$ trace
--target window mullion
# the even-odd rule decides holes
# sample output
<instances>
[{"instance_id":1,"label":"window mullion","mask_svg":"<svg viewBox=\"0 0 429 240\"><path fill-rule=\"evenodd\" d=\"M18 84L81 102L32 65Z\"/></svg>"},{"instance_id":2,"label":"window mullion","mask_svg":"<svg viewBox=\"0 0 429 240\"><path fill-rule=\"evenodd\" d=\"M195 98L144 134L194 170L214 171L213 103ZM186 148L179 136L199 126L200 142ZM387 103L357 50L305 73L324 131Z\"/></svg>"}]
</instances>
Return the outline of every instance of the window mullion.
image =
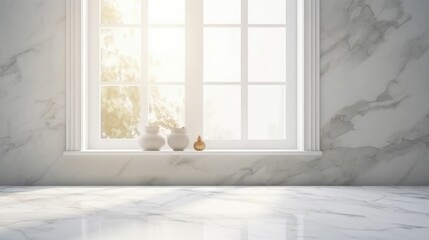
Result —
<instances>
[{"instance_id":1,"label":"window mullion","mask_svg":"<svg viewBox=\"0 0 429 240\"><path fill-rule=\"evenodd\" d=\"M248 80L248 0L241 0L241 138L242 142L248 141Z\"/></svg>"},{"instance_id":2,"label":"window mullion","mask_svg":"<svg viewBox=\"0 0 429 240\"><path fill-rule=\"evenodd\" d=\"M202 27L203 15L203 0L186 0L186 17L185 24L186 22L185 32L186 30L185 42L186 48L185 52L186 58L185 69L185 123L192 143L195 137L203 134L203 53L203 31Z\"/></svg>"},{"instance_id":3,"label":"window mullion","mask_svg":"<svg viewBox=\"0 0 429 240\"><path fill-rule=\"evenodd\" d=\"M144 126L148 125L149 105L148 76L148 58L149 60L148 51L148 0L142 0L141 7L141 66L141 112L140 110L141 116L141 131L143 131Z\"/></svg>"}]
</instances>

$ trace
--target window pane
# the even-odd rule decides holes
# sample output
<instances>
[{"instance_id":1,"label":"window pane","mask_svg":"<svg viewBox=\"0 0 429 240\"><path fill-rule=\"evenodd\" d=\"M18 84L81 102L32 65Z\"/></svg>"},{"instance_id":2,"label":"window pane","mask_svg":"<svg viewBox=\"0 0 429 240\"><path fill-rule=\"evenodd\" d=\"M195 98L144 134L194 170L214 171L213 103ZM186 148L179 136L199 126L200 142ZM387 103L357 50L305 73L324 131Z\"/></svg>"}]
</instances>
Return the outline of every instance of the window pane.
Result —
<instances>
[{"instance_id":1,"label":"window pane","mask_svg":"<svg viewBox=\"0 0 429 240\"><path fill-rule=\"evenodd\" d=\"M141 9L140 0L100 0L101 10L101 24L140 24L140 17Z\"/></svg>"},{"instance_id":2,"label":"window pane","mask_svg":"<svg viewBox=\"0 0 429 240\"><path fill-rule=\"evenodd\" d=\"M185 90L184 86L163 86L151 85L149 88L149 125L155 125L160 126L162 131L165 133L167 133L166 129L170 129L174 128L183 127L185 123Z\"/></svg>"},{"instance_id":3,"label":"window pane","mask_svg":"<svg viewBox=\"0 0 429 240\"><path fill-rule=\"evenodd\" d=\"M253 86L249 86L248 99L248 133L249 139L285 139L285 86L267 86L255 85Z\"/></svg>"},{"instance_id":4,"label":"window pane","mask_svg":"<svg viewBox=\"0 0 429 240\"><path fill-rule=\"evenodd\" d=\"M241 77L241 50L240 35L241 33L239 28L206 28L204 31L204 51L203 55L204 67L204 82L239 82Z\"/></svg>"},{"instance_id":5,"label":"window pane","mask_svg":"<svg viewBox=\"0 0 429 240\"><path fill-rule=\"evenodd\" d=\"M101 87L101 138L106 139L129 139L137 137L140 133L138 131L140 123L140 87L110 87Z\"/></svg>"},{"instance_id":6,"label":"window pane","mask_svg":"<svg viewBox=\"0 0 429 240\"><path fill-rule=\"evenodd\" d=\"M149 82L184 82L185 78L185 33L184 28L149 28Z\"/></svg>"},{"instance_id":7,"label":"window pane","mask_svg":"<svg viewBox=\"0 0 429 240\"><path fill-rule=\"evenodd\" d=\"M285 28L249 28L248 51L248 76L249 82L284 82L286 77L286 45Z\"/></svg>"},{"instance_id":8,"label":"window pane","mask_svg":"<svg viewBox=\"0 0 429 240\"><path fill-rule=\"evenodd\" d=\"M285 24L286 14L286 0L248 0L248 22L251 24Z\"/></svg>"},{"instance_id":9,"label":"window pane","mask_svg":"<svg viewBox=\"0 0 429 240\"><path fill-rule=\"evenodd\" d=\"M185 24L185 0L148 0L148 18L149 24Z\"/></svg>"},{"instance_id":10,"label":"window pane","mask_svg":"<svg viewBox=\"0 0 429 240\"><path fill-rule=\"evenodd\" d=\"M240 0L204 0L203 5L203 11L204 24L237 24L241 23L241 7Z\"/></svg>"},{"instance_id":11,"label":"window pane","mask_svg":"<svg viewBox=\"0 0 429 240\"><path fill-rule=\"evenodd\" d=\"M209 139L226 139L224 140L233 139L241 139L241 101L240 86L204 86L204 103L203 107L204 115L204 138Z\"/></svg>"},{"instance_id":12,"label":"window pane","mask_svg":"<svg viewBox=\"0 0 429 240\"><path fill-rule=\"evenodd\" d=\"M101 30L100 48L101 60L101 82L136 82L140 80L140 32L138 28L108 28Z\"/></svg>"}]
</instances>

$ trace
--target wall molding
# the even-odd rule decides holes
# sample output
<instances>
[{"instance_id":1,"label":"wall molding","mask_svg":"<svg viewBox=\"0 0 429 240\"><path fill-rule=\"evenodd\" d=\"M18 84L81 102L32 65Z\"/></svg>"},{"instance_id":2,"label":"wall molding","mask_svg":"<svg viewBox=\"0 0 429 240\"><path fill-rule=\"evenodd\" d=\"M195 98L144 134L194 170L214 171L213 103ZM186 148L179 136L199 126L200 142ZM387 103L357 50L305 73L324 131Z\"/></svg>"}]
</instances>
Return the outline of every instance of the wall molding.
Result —
<instances>
[{"instance_id":1,"label":"wall molding","mask_svg":"<svg viewBox=\"0 0 429 240\"><path fill-rule=\"evenodd\" d=\"M82 49L83 31L82 21L83 19L82 14L83 0L66 0L66 142L65 151L80 151L82 144L82 103L83 69L82 59L83 53Z\"/></svg>"},{"instance_id":2,"label":"wall molding","mask_svg":"<svg viewBox=\"0 0 429 240\"><path fill-rule=\"evenodd\" d=\"M298 1L298 14L302 14L301 16L302 21L298 27L298 39L302 39L297 43L303 45L300 48L302 58L298 60L299 72L301 72L301 89L303 96L302 101L302 108L303 138L303 151L320 151L320 66L319 68L320 60L320 4L319 0L311 0L309 1Z\"/></svg>"}]
</instances>

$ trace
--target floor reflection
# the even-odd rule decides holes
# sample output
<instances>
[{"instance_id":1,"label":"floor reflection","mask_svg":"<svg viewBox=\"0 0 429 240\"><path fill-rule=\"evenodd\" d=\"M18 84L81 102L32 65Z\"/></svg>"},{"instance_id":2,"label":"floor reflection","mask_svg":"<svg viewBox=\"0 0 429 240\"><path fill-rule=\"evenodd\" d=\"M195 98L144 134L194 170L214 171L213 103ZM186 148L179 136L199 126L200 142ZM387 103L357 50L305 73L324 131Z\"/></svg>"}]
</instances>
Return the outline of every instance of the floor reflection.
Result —
<instances>
[{"instance_id":1,"label":"floor reflection","mask_svg":"<svg viewBox=\"0 0 429 240\"><path fill-rule=\"evenodd\" d=\"M66 240L102 240L119 239L130 240L137 239L160 240L220 240L299 239L299 225L295 215L278 212L285 200L283 195L275 194L267 194L266 190L262 189L226 188L221 190L217 188L137 188L133 187L119 188L101 188L56 188L36 189L32 192L23 191L15 192L9 189L0 191L0 240L30 239L37 240L61 239Z\"/></svg>"},{"instance_id":2,"label":"floor reflection","mask_svg":"<svg viewBox=\"0 0 429 240\"><path fill-rule=\"evenodd\" d=\"M280 240L299 239L299 228L297 219L294 215L283 218L240 219L199 219L195 218L183 219L177 219L165 217L149 217L145 219L138 219L122 218L119 216L111 216L106 218L90 217L83 217L81 220L81 237L75 239L101 240L126 239L132 240L136 239L165 240L265 240Z\"/></svg>"}]
</instances>

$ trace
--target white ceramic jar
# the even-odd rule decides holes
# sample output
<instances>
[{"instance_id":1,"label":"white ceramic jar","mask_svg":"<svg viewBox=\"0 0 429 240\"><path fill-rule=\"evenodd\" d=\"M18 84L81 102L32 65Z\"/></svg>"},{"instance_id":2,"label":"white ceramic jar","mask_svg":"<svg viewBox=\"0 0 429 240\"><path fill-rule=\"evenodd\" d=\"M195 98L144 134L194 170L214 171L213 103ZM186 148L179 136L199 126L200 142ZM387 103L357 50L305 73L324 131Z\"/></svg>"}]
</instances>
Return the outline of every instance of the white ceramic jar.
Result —
<instances>
[{"instance_id":1,"label":"white ceramic jar","mask_svg":"<svg viewBox=\"0 0 429 240\"><path fill-rule=\"evenodd\" d=\"M167 140L169 146L175 151L183 151L189 144L189 137L187 133L185 128L172 128Z\"/></svg>"},{"instance_id":2,"label":"white ceramic jar","mask_svg":"<svg viewBox=\"0 0 429 240\"><path fill-rule=\"evenodd\" d=\"M161 147L165 145L165 139L159 133L159 126L147 126L145 127L145 131L139 138L139 143L142 149L146 151L159 151Z\"/></svg>"}]
</instances>

